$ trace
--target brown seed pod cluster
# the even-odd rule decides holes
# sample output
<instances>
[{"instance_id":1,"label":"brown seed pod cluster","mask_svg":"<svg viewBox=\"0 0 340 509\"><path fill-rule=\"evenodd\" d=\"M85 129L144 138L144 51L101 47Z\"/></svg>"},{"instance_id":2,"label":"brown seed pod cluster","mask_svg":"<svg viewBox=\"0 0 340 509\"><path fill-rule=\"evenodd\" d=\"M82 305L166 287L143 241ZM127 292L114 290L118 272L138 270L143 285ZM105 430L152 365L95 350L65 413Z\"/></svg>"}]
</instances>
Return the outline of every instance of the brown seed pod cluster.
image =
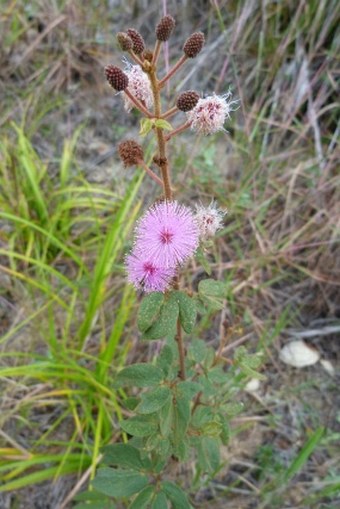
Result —
<instances>
[{"instance_id":1,"label":"brown seed pod cluster","mask_svg":"<svg viewBox=\"0 0 340 509\"><path fill-rule=\"evenodd\" d=\"M118 152L121 159L125 167L133 166L140 163L144 158L143 150L141 146L134 140L130 139L122 142L118 146Z\"/></svg>"},{"instance_id":2,"label":"brown seed pod cluster","mask_svg":"<svg viewBox=\"0 0 340 509\"><path fill-rule=\"evenodd\" d=\"M183 49L184 54L189 58L194 58L199 54L202 49L205 42L205 37L203 33L201 32L196 32L189 36L189 37L185 42Z\"/></svg>"},{"instance_id":3,"label":"brown seed pod cluster","mask_svg":"<svg viewBox=\"0 0 340 509\"><path fill-rule=\"evenodd\" d=\"M177 108L181 111L186 112L187 112L193 109L196 105L200 97L198 93L196 91L190 90L188 91L182 92L178 97L176 103Z\"/></svg>"},{"instance_id":4,"label":"brown seed pod cluster","mask_svg":"<svg viewBox=\"0 0 340 509\"><path fill-rule=\"evenodd\" d=\"M111 65L109 65L105 67L105 75L108 82L111 86L113 88L117 91L122 91L126 89L128 85L129 79L128 81L128 76L118 67Z\"/></svg>"},{"instance_id":5,"label":"brown seed pod cluster","mask_svg":"<svg viewBox=\"0 0 340 509\"><path fill-rule=\"evenodd\" d=\"M131 37L129 37L129 35L124 32L119 32L116 37L121 50L124 51L128 51L132 50L133 46L133 43Z\"/></svg>"},{"instance_id":6,"label":"brown seed pod cluster","mask_svg":"<svg viewBox=\"0 0 340 509\"><path fill-rule=\"evenodd\" d=\"M174 18L170 15L166 15L161 19L156 28L156 38L160 41L164 42L168 40L170 37L173 30L175 26L175 22Z\"/></svg>"},{"instance_id":7,"label":"brown seed pod cluster","mask_svg":"<svg viewBox=\"0 0 340 509\"><path fill-rule=\"evenodd\" d=\"M141 55L143 52L145 48L145 43L143 38L140 33L136 30L132 28L131 28L127 30L127 34L130 38L132 41L133 45L132 49L136 55Z\"/></svg>"}]
</instances>

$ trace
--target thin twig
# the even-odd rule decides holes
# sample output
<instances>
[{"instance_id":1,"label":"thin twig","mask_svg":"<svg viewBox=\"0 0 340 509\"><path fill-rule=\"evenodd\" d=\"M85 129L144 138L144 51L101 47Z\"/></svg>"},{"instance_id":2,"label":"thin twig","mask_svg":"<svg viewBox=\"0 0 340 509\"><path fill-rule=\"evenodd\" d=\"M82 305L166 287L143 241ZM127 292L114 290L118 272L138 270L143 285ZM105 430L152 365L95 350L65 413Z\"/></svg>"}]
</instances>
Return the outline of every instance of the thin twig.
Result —
<instances>
[{"instance_id":1,"label":"thin twig","mask_svg":"<svg viewBox=\"0 0 340 509\"><path fill-rule=\"evenodd\" d=\"M163 187L163 183L162 179L157 176L146 164L145 162L141 160L139 163L139 164L145 171L156 183L162 187Z\"/></svg>"},{"instance_id":2,"label":"thin twig","mask_svg":"<svg viewBox=\"0 0 340 509\"><path fill-rule=\"evenodd\" d=\"M163 43L159 40L156 41L155 49L154 49L152 61L152 65L155 66L157 65L157 61L159 57L160 52L162 44Z\"/></svg>"},{"instance_id":3,"label":"thin twig","mask_svg":"<svg viewBox=\"0 0 340 509\"><path fill-rule=\"evenodd\" d=\"M59 509L64 509L67 505L74 497L78 492L90 476L93 468L92 464L85 472L81 478L79 480L74 487L63 501L59 507ZM95 464L97 465L101 460L103 456L101 453L96 459Z\"/></svg>"},{"instance_id":4,"label":"thin twig","mask_svg":"<svg viewBox=\"0 0 340 509\"><path fill-rule=\"evenodd\" d=\"M164 85L177 71L186 61L188 57L186 55L182 55L182 56L177 62L170 70L159 82L159 86L161 89Z\"/></svg>"},{"instance_id":5,"label":"thin twig","mask_svg":"<svg viewBox=\"0 0 340 509\"><path fill-rule=\"evenodd\" d=\"M179 375L182 380L186 380L185 363L185 353L182 334L182 330L181 325L179 319L177 322L177 332L176 339L178 347L179 355L179 360L180 366Z\"/></svg>"},{"instance_id":6,"label":"thin twig","mask_svg":"<svg viewBox=\"0 0 340 509\"><path fill-rule=\"evenodd\" d=\"M187 121L187 122L183 124L169 133L165 138L166 143L167 142L173 137L187 129L191 126L191 122L189 121Z\"/></svg>"},{"instance_id":7,"label":"thin twig","mask_svg":"<svg viewBox=\"0 0 340 509\"><path fill-rule=\"evenodd\" d=\"M161 118L164 119L166 119L170 117L179 111L177 107L178 106L174 106L168 110L164 113L163 113Z\"/></svg>"},{"instance_id":8,"label":"thin twig","mask_svg":"<svg viewBox=\"0 0 340 509\"><path fill-rule=\"evenodd\" d=\"M128 90L128 88L127 87L124 91L124 92L130 100L135 106L138 109L142 112L149 118L151 118L153 117L152 113L148 111L146 107Z\"/></svg>"},{"instance_id":9,"label":"thin twig","mask_svg":"<svg viewBox=\"0 0 340 509\"><path fill-rule=\"evenodd\" d=\"M144 64L144 62L132 51L134 50L129 50L129 52L128 52L132 59L138 64L142 67Z\"/></svg>"}]
</instances>

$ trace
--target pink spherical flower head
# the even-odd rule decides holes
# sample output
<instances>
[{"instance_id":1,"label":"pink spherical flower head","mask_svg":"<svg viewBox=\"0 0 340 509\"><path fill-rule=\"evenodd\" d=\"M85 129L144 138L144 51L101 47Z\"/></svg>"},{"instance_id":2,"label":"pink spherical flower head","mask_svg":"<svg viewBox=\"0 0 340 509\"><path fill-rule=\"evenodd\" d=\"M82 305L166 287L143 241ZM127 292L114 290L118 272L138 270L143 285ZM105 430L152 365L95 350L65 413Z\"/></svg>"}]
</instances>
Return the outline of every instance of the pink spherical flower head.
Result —
<instances>
[{"instance_id":1,"label":"pink spherical flower head","mask_svg":"<svg viewBox=\"0 0 340 509\"><path fill-rule=\"evenodd\" d=\"M131 93L134 96L142 102L147 108L151 107L153 103L153 99L151 87L147 74L143 72L141 68L137 65L128 64L125 73L128 78L128 89ZM124 95L124 103L126 111L130 111L134 105L126 95Z\"/></svg>"},{"instance_id":2,"label":"pink spherical flower head","mask_svg":"<svg viewBox=\"0 0 340 509\"><path fill-rule=\"evenodd\" d=\"M198 246L199 240L199 229L195 217L189 208L179 204L175 201L171 202L165 201L152 206L141 219L136 229L136 251L144 253L154 263L158 266L166 268L174 268L185 261L194 254Z\"/></svg>"},{"instance_id":3,"label":"pink spherical flower head","mask_svg":"<svg viewBox=\"0 0 340 509\"><path fill-rule=\"evenodd\" d=\"M145 258L139 253L132 251L132 253L126 257L126 267L128 274L128 281L133 284L135 288L140 289L148 293L155 291L163 292L168 288L171 281L175 275L175 268L166 268L158 266L151 260Z\"/></svg>"},{"instance_id":4,"label":"pink spherical flower head","mask_svg":"<svg viewBox=\"0 0 340 509\"><path fill-rule=\"evenodd\" d=\"M228 212L219 208L213 200L208 207L201 205L196 205L196 217L197 221L200 231L200 235L202 239L207 239L214 236L217 231L222 228L223 224L223 217Z\"/></svg>"},{"instance_id":5,"label":"pink spherical flower head","mask_svg":"<svg viewBox=\"0 0 340 509\"><path fill-rule=\"evenodd\" d=\"M187 114L188 119L191 123L191 127L197 132L205 134L211 134L223 129L226 118L229 118L229 114L231 110L231 105L237 101L230 101L231 92L223 96L217 96L216 94L199 100L196 106L190 111Z\"/></svg>"}]
</instances>

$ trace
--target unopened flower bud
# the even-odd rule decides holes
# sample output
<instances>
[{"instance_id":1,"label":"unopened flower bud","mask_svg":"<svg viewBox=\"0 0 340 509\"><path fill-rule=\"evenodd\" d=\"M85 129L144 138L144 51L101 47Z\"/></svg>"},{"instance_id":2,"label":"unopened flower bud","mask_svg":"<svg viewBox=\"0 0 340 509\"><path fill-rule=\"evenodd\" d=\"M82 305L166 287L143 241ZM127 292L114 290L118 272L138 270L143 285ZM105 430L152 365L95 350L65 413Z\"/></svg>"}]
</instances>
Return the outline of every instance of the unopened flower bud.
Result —
<instances>
[{"instance_id":1,"label":"unopened flower bud","mask_svg":"<svg viewBox=\"0 0 340 509\"><path fill-rule=\"evenodd\" d=\"M133 46L132 48L135 54L139 55L143 52L145 48L145 44L143 39L140 33L136 30L132 28L127 30L127 34L130 38L132 40Z\"/></svg>"},{"instance_id":2,"label":"unopened flower bud","mask_svg":"<svg viewBox=\"0 0 340 509\"><path fill-rule=\"evenodd\" d=\"M118 149L119 155L125 167L133 166L140 163L144 158L143 150L141 146L137 142L133 140L127 140L122 142L118 145Z\"/></svg>"},{"instance_id":3,"label":"unopened flower bud","mask_svg":"<svg viewBox=\"0 0 340 509\"><path fill-rule=\"evenodd\" d=\"M126 89L128 85L129 80L127 75L118 67L111 65L109 65L105 67L105 75L108 82L116 91L122 91Z\"/></svg>"},{"instance_id":4,"label":"unopened flower bud","mask_svg":"<svg viewBox=\"0 0 340 509\"><path fill-rule=\"evenodd\" d=\"M165 15L167 16L162 17L156 28L156 37L159 41L163 41L164 42L168 40L175 26L175 22L174 18L170 15Z\"/></svg>"},{"instance_id":5,"label":"unopened flower bud","mask_svg":"<svg viewBox=\"0 0 340 509\"><path fill-rule=\"evenodd\" d=\"M145 50L143 55L145 60L149 61L147 62L152 62L153 56L153 52L150 50Z\"/></svg>"},{"instance_id":6,"label":"unopened flower bud","mask_svg":"<svg viewBox=\"0 0 340 509\"><path fill-rule=\"evenodd\" d=\"M124 32L119 32L116 37L119 45L122 51L128 51L132 49L133 47L133 42L130 36Z\"/></svg>"},{"instance_id":7,"label":"unopened flower bud","mask_svg":"<svg viewBox=\"0 0 340 509\"><path fill-rule=\"evenodd\" d=\"M200 52L202 49L205 42L205 37L203 33L201 32L197 32L190 35L190 36L186 41L183 47L183 50L185 54L188 58L193 58L197 56Z\"/></svg>"},{"instance_id":8,"label":"unopened flower bud","mask_svg":"<svg viewBox=\"0 0 340 509\"><path fill-rule=\"evenodd\" d=\"M182 92L177 99L176 104L177 107L180 111L187 112L193 109L196 105L199 99L199 95L196 91L190 90L188 91Z\"/></svg>"}]
</instances>

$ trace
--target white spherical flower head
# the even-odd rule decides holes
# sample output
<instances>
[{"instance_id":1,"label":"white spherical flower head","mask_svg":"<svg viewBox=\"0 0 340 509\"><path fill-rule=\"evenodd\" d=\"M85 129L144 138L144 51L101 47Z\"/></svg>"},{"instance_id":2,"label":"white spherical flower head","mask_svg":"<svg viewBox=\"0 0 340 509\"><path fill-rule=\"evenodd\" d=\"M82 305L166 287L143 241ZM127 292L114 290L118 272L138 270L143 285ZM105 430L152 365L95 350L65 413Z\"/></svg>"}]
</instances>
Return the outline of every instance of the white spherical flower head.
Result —
<instances>
[{"instance_id":1,"label":"white spherical flower head","mask_svg":"<svg viewBox=\"0 0 340 509\"><path fill-rule=\"evenodd\" d=\"M200 231L200 236L202 240L204 240L214 236L217 231L222 228L223 224L223 220L224 216L227 212L217 207L216 203L213 201L207 208L202 205L196 205L196 218Z\"/></svg>"},{"instance_id":2,"label":"white spherical flower head","mask_svg":"<svg viewBox=\"0 0 340 509\"><path fill-rule=\"evenodd\" d=\"M153 103L153 99L151 87L147 74L143 72L141 68L137 65L133 65L127 64L127 68L125 72L128 78L128 87L129 92L143 103L147 108L151 107ZM126 95L124 95L124 103L126 111L130 111L134 105Z\"/></svg>"},{"instance_id":3,"label":"white spherical flower head","mask_svg":"<svg viewBox=\"0 0 340 509\"><path fill-rule=\"evenodd\" d=\"M231 104L236 102L234 101L230 101L231 94L230 92L222 96L214 95L199 100L196 106L190 111L187 114L188 119L191 124L192 129L199 133L207 134L211 134L223 129L226 118L229 118L230 111L232 111Z\"/></svg>"}]
</instances>

